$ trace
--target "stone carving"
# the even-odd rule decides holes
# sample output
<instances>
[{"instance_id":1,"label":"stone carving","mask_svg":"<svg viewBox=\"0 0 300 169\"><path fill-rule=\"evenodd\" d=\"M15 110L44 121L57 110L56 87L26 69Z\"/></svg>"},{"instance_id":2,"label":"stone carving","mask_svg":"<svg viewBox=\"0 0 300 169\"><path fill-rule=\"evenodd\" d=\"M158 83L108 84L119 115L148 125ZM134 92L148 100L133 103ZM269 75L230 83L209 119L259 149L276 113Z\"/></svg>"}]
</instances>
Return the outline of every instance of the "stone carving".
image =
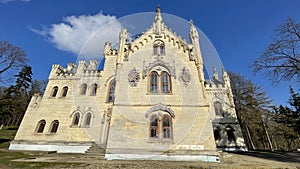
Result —
<instances>
[{"instance_id":1,"label":"stone carving","mask_svg":"<svg viewBox=\"0 0 300 169\"><path fill-rule=\"evenodd\" d=\"M143 79L148 76L149 73L152 69L153 68L157 66L160 66L166 68L167 70L170 74L172 76L176 79L175 68L175 61L173 61L173 66L172 66L168 63L164 62L162 57L158 56L154 62L148 64L148 66L145 65L145 60L144 63L143 69L142 76Z\"/></svg>"},{"instance_id":2,"label":"stone carving","mask_svg":"<svg viewBox=\"0 0 300 169\"><path fill-rule=\"evenodd\" d=\"M183 82L185 86L187 86L191 79L191 76L188 69L184 67L181 71L181 76L180 74L179 80Z\"/></svg>"},{"instance_id":3,"label":"stone carving","mask_svg":"<svg viewBox=\"0 0 300 169\"><path fill-rule=\"evenodd\" d=\"M110 55L112 51L112 47L110 42L105 42L104 50L104 54L109 55Z\"/></svg>"},{"instance_id":4,"label":"stone carving","mask_svg":"<svg viewBox=\"0 0 300 169\"><path fill-rule=\"evenodd\" d=\"M107 118L106 121L109 122L111 121L112 109L111 107L107 109L107 115L106 113Z\"/></svg>"},{"instance_id":5,"label":"stone carving","mask_svg":"<svg viewBox=\"0 0 300 169\"><path fill-rule=\"evenodd\" d=\"M148 110L147 111L145 114L145 117L148 118L151 113L156 111L160 111L158 110L168 112L172 118L175 118L175 114L173 110L169 108L165 105L161 103L157 103L159 104L154 105Z\"/></svg>"},{"instance_id":6,"label":"stone carving","mask_svg":"<svg viewBox=\"0 0 300 169\"><path fill-rule=\"evenodd\" d=\"M129 72L128 77L128 81L132 87L138 86L137 85L138 81L139 83L140 77L140 76L136 69L135 68Z\"/></svg>"}]
</instances>

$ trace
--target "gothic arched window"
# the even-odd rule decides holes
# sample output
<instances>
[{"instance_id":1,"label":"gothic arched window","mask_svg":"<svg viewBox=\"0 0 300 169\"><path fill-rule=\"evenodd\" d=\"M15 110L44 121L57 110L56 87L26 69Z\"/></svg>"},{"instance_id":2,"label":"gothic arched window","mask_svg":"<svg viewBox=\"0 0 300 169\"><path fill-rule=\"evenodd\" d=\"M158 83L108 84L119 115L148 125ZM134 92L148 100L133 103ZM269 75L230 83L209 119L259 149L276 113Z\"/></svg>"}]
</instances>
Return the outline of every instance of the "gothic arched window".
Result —
<instances>
[{"instance_id":1,"label":"gothic arched window","mask_svg":"<svg viewBox=\"0 0 300 169\"><path fill-rule=\"evenodd\" d=\"M85 116L85 122L84 123L85 127L89 127L91 122L91 113L87 113Z\"/></svg>"},{"instance_id":2,"label":"gothic arched window","mask_svg":"<svg viewBox=\"0 0 300 169\"><path fill-rule=\"evenodd\" d=\"M66 97L68 92L68 87L66 85L63 89L62 93L62 97Z\"/></svg>"},{"instance_id":3,"label":"gothic arched window","mask_svg":"<svg viewBox=\"0 0 300 169\"><path fill-rule=\"evenodd\" d=\"M217 101L215 101L214 104L215 114L218 116L224 116L224 114L221 102Z\"/></svg>"},{"instance_id":4,"label":"gothic arched window","mask_svg":"<svg viewBox=\"0 0 300 169\"><path fill-rule=\"evenodd\" d=\"M114 102L115 98L115 95L114 97L116 83L115 79L114 79L110 81L108 91L107 102Z\"/></svg>"},{"instance_id":5,"label":"gothic arched window","mask_svg":"<svg viewBox=\"0 0 300 169\"><path fill-rule=\"evenodd\" d=\"M166 72L162 72L161 75L161 89L162 93L170 93L171 89L170 91L171 88L170 83L170 77L168 73Z\"/></svg>"},{"instance_id":6,"label":"gothic arched window","mask_svg":"<svg viewBox=\"0 0 300 169\"><path fill-rule=\"evenodd\" d=\"M150 137L153 138L158 138L159 136L159 127L158 116L156 115L152 115L150 119Z\"/></svg>"},{"instance_id":7,"label":"gothic arched window","mask_svg":"<svg viewBox=\"0 0 300 169\"><path fill-rule=\"evenodd\" d=\"M87 83L86 85L85 83L81 85L80 89L80 93L81 95L85 95L86 93L87 87Z\"/></svg>"},{"instance_id":8,"label":"gothic arched window","mask_svg":"<svg viewBox=\"0 0 300 169\"><path fill-rule=\"evenodd\" d=\"M97 84L93 84L91 87L91 95L94 96L97 94L97 90L98 86Z\"/></svg>"},{"instance_id":9,"label":"gothic arched window","mask_svg":"<svg viewBox=\"0 0 300 169\"><path fill-rule=\"evenodd\" d=\"M56 133L58 129L59 123L59 121L57 120L53 120L55 121L52 121L50 128L50 133Z\"/></svg>"},{"instance_id":10,"label":"gothic arched window","mask_svg":"<svg viewBox=\"0 0 300 169\"><path fill-rule=\"evenodd\" d=\"M58 87L56 86L54 87L53 88L51 94L52 97L56 97L56 96L58 92Z\"/></svg>"},{"instance_id":11,"label":"gothic arched window","mask_svg":"<svg viewBox=\"0 0 300 169\"><path fill-rule=\"evenodd\" d=\"M46 123L46 121L44 120L40 120L37 125L36 132L37 133L43 133Z\"/></svg>"},{"instance_id":12,"label":"gothic arched window","mask_svg":"<svg viewBox=\"0 0 300 169\"><path fill-rule=\"evenodd\" d=\"M150 92L153 93L157 93L158 91L158 73L156 72L151 72L150 77Z\"/></svg>"},{"instance_id":13,"label":"gothic arched window","mask_svg":"<svg viewBox=\"0 0 300 169\"><path fill-rule=\"evenodd\" d=\"M221 131L220 127L216 127L216 129L214 131L214 135L215 141L220 141L221 139Z\"/></svg>"},{"instance_id":14,"label":"gothic arched window","mask_svg":"<svg viewBox=\"0 0 300 169\"><path fill-rule=\"evenodd\" d=\"M162 128L163 134L163 138L172 138L172 130L171 117L168 115L164 115L163 117Z\"/></svg>"},{"instance_id":15,"label":"gothic arched window","mask_svg":"<svg viewBox=\"0 0 300 169\"><path fill-rule=\"evenodd\" d=\"M235 130L229 125L227 125L225 129L227 134L228 140L231 144L231 142L236 142L236 138L234 132Z\"/></svg>"},{"instance_id":16,"label":"gothic arched window","mask_svg":"<svg viewBox=\"0 0 300 169\"><path fill-rule=\"evenodd\" d=\"M165 46L163 42L164 41L158 40L154 42L153 45L153 54L156 55L165 55Z\"/></svg>"},{"instance_id":17,"label":"gothic arched window","mask_svg":"<svg viewBox=\"0 0 300 169\"><path fill-rule=\"evenodd\" d=\"M80 113L78 112L74 114L73 117L72 122L72 126L78 126L80 118Z\"/></svg>"}]
</instances>

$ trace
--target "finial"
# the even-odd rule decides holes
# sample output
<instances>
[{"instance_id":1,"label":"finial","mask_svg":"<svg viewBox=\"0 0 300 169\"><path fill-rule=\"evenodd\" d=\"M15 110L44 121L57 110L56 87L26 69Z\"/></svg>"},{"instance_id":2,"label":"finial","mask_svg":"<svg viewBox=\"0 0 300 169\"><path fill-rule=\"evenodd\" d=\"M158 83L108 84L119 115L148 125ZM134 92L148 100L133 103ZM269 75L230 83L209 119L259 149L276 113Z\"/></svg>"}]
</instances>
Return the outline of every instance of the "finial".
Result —
<instances>
[{"instance_id":1,"label":"finial","mask_svg":"<svg viewBox=\"0 0 300 169\"><path fill-rule=\"evenodd\" d=\"M194 24L193 20L191 18L190 20L190 25L193 26Z\"/></svg>"},{"instance_id":2,"label":"finial","mask_svg":"<svg viewBox=\"0 0 300 169\"><path fill-rule=\"evenodd\" d=\"M156 13L160 13L161 12L159 3L157 6Z\"/></svg>"}]
</instances>

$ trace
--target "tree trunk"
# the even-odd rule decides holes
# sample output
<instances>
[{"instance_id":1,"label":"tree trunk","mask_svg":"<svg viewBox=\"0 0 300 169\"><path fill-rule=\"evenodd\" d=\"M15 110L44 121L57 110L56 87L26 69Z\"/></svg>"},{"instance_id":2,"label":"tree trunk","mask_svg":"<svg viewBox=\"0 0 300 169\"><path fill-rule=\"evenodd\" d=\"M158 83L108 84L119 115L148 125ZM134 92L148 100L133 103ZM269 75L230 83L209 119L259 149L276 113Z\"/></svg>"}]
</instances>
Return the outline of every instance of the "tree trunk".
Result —
<instances>
[{"instance_id":1,"label":"tree trunk","mask_svg":"<svg viewBox=\"0 0 300 169\"><path fill-rule=\"evenodd\" d=\"M263 128L267 137L268 142L270 150L273 151L274 151L271 140L269 136L268 132L265 125L263 121L262 122Z\"/></svg>"},{"instance_id":2,"label":"tree trunk","mask_svg":"<svg viewBox=\"0 0 300 169\"><path fill-rule=\"evenodd\" d=\"M254 145L252 138L249 131L248 125L245 125L247 134L252 148L253 148L254 151L256 148Z\"/></svg>"}]
</instances>

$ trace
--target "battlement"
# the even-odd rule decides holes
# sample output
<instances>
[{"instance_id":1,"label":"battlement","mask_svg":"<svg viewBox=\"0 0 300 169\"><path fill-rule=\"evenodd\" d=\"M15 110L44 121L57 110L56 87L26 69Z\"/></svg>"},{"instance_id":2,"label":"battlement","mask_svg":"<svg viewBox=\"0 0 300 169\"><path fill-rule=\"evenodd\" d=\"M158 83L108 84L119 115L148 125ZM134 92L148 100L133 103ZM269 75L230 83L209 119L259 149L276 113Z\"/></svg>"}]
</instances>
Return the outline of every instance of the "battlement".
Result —
<instances>
[{"instance_id":1,"label":"battlement","mask_svg":"<svg viewBox=\"0 0 300 169\"><path fill-rule=\"evenodd\" d=\"M66 78L72 78L76 76L79 77L77 76L97 77L101 76L101 71L97 69L98 67L98 62L95 60L90 60L88 64L85 60L81 60L78 62L78 66L76 69L76 64L74 63L68 63L66 68L65 68L58 64L54 64L50 73L49 78L61 78L59 77Z\"/></svg>"}]
</instances>

